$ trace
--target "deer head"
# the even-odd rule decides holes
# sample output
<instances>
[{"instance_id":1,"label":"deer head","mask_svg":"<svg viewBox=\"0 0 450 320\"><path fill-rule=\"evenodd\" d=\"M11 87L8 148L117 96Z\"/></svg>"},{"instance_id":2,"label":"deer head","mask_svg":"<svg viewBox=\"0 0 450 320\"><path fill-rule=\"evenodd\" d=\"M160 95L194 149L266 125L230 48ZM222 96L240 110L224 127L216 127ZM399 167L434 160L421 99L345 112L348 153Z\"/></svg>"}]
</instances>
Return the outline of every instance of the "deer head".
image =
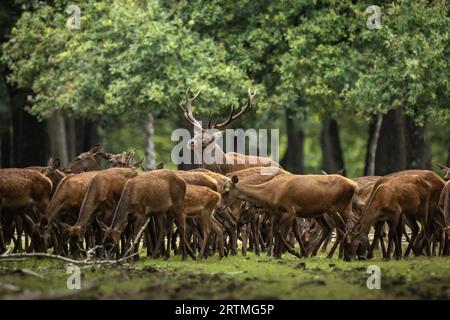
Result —
<instances>
[{"instance_id":1,"label":"deer head","mask_svg":"<svg viewBox=\"0 0 450 320\"><path fill-rule=\"evenodd\" d=\"M193 115L192 108L192 104L196 98L197 98L201 91L200 91L193 97L190 96L190 89L188 88L186 95L186 100L180 105L184 112L184 115L187 121L195 127L195 134L193 138L188 141L188 147L194 150L203 150L210 145L214 143L214 149L218 148L217 142L223 134L223 131L226 127L246 113L251 107L256 92L252 93L249 87L247 102L238 113L235 113L235 108L231 106L230 112L226 120L220 123L217 118L214 122L210 116L207 129L204 129L198 120Z\"/></svg>"},{"instance_id":2,"label":"deer head","mask_svg":"<svg viewBox=\"0 0 450 320\"><path fill-rule=\"evenodd\" d=\"M93 147L88 151L80 154L63 169L63 173L79 173L88 171L92 171L99 170L100 168L96 159L95 158L99 153L100 146L98 145Z\"/></svg>"},{"instance_id":3,"label":"deer head","mask_svg":"<svg viewBox=\"0 0 450 320\"><path fill-rule=\"evenodd\" d=\"M42 170L42 174L43 174L49 178L52 182L53 183L53 187L52 192L54 191L64 177L64 175L59 169L60 165L60 161L61 160L57 159L50 158L48 162L46 167Z\"/></svg>"},{"instance_id":4,"label":"deer head","mask_svg":"<svg viewBox=\"0 0 450 320\"><path fill-rule=\"evenodd\" d=\"M444 174L444 180L448 181L449 179L450 181L450 168L440 164L436 163L434 163L435 165L436 166L442 170Z\"/></svg>"}]
</instances>

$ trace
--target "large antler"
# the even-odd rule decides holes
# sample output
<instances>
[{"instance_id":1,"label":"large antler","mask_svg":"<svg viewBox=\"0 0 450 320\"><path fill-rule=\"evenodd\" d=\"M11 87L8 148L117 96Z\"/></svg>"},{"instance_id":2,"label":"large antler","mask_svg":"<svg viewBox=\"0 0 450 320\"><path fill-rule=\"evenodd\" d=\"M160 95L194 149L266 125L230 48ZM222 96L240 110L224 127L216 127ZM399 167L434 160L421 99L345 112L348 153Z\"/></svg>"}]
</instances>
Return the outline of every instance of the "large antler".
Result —
<instances>
[{"instance_id":1,"label":"large antler","mask_svg":"<svg viewBox=\"0 0 450 320\"><path fill-rule=\"evenodd\" d=\"M219 120L216 120L213 125L211 122L212 118L210 117L208 125L209 130L210 129L223 129L228 126L228 125L234 121L239 118L249 110L252 104L253 99L256 94L256 90L253 94L250 88L248 90L248 96L246 104L242 107L241 111L236 114L234 114L234 108L232 105L231 108L230 113L228 117L224 122L218 123L216 122Z\"/></svg>"},{"instance_id":2,"label":"large antler","mask_svg":"<svg viewBox=\"0 0 450 320\"><path fill-rule=\"evenodd\" d=\"M190 96L190 87L189 87L186 92L186 99L185 104L181 103L180 105L181 107L184 111L184 115L188 122L200 129L202 129L202 127L198 120L195 119L192 112L192 105L193 101L197 98L201 91L200 89L197 94L195 96L191 97Z\"/></svg>"}]
</instances>

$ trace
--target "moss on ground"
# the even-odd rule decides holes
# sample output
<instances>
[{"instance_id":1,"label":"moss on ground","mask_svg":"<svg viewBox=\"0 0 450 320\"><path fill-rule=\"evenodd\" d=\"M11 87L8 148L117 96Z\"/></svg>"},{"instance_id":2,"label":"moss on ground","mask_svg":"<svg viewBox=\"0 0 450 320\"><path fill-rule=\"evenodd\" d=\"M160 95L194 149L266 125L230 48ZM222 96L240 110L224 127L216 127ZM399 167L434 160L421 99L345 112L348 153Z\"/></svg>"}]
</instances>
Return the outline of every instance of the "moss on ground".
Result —
<instances>
[{"instance_id":1,"label":"moss on ground","mask_svg":"<svg viewBox=\"0 0 450 320\"><path fill-rule=\"evenodd\" d=\"M66 284L67 278L66 263L49 259L35 259L17 262L0 262L0 298L7 299L61 298L66 299L450 299L450 258L434 257L417 257L406 260L385 262L378 258L368 261L345 262L335 258L330 260L324 257L300 259L285 254L282 260L277 260L271 257L250 254L246 257L240 256L227 257L220 262L216 256L200 262L190 260L183 261L178 257L172 257L168 260L144 258L137 262L119 267L82 267L82 275L81 290L68 290ZM381 267L381 290L370 290L365 286L368 276L366 268L372 264Z\"/></svg>"}]
</instances>

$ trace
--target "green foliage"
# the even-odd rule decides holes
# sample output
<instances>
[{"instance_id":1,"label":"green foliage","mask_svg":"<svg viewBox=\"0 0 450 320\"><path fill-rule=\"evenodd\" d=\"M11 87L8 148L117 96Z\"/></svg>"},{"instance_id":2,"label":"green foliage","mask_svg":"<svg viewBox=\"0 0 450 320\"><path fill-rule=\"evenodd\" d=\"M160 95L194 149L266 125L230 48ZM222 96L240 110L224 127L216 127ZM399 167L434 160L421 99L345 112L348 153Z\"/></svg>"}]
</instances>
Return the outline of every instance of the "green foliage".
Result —
<instances>
[{"instance_id":1,"label":"green foliage","mask_svg":"<svg viewBox=\"0 0 450 320\"><path fill-rule=\"evenodd\" d=\"M71 30L66 27L67 15L63 12L65 2L57 2L54 6L44 5L32 12L25 12L13 30L11 40L5 45L3 58L13 70L10 80L20 87L31 87L35 93L31 99L33 103L32 112L41 117L47 117L57 110L88 117L112 114L136 118L151 111L157 117L162 111L174 110L189 85L196 89L203 89L202 99L206 99L209 105L220 105L238 102L249 83L244 71L224 62L224 49L220 44L188 30L175 18L169 20L167 15L156 2L140 3L130 1L115 1L80 2L81 14L81 30Z\"/></svg>"}]
</instances>

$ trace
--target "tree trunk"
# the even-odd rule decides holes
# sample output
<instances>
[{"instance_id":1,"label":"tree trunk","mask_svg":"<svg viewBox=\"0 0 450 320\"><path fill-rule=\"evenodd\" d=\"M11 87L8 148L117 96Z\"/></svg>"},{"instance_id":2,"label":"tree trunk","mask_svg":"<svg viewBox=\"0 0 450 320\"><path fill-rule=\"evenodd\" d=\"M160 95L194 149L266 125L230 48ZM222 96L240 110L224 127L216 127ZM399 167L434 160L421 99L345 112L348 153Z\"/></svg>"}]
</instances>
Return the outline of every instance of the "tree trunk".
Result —
<instances>
[{"instance_id":1,"label":"tree trunk","mask_svg":"<svg viewBox=\"0 0 450 320\"><path fill-rule=\"evenodd\" d=\"M68 162L68 150L66 132L65 120L61 113L57 112L52 117L48 119L47 124L48 135L50 143L50 152L52 157L60 159L62 166L65 166Z\"/></svg>"},{"instance_id":2,"label":"tree trunk","mask_svg":"<svg viewBox=\"0 0 450 320\"><path fill-rule=\"evenodd\" d=\"M299 174L304 172L304 133L300 126L295 123L299 121L296 121L293 117L293 112L287 108L285 114L286 118L287 136L287 148L285 153L280 163L284 169L293 173Z\"/></svg>"},{"instance_id":3,"label":"tree trunk","mask_svg":"<svg viewBox=\"0 0 450 320\"><path fill-rule=\"evenodd\" d=\"M431 152L430 145L428 139L427 124L420 126L414 123L414 119L408 118L406 119L408 128L409 146L408 148L409 152L409 169L431 169Z\"/></svg>"},{"instance_id":4,"label":"tree trunk","mask_svg":"<svg viewBox=\"0 0 450 320\"><path fill-rule=\"evenodd\" d=\"M3 75L0 78L0 131L1 139L0 141L1 145L0 154L1 152L0 167L10 167L12 163L11 136L11 106L9 96L5 79Z\"/></svg>"},{"instance_id":5,"label":"tree trunk","mask_svg":"<svg viewBox=\"0 0 450 320\"><path fill-rule=\"evenodd\" d=\"M401 109L396 109L383 116L379 137L376 150L375 170L371 172L370 163L370 147L375 138L376 130L376 123L371 124L369 130L368 150L366 156L366 167L365 174L368 175L373 172L377 175L384 175L399 171L410 169L427 169L431 168L431 154L426 125L422 127L416 125L413 119L405 117Z\"/></svg>"},{"instance_id":6,"label":"tree trunk","mask_svg":"<svg viewBox=\"0 0 450 320\"><path fill-rule=\"evenodd\" d=\"M339 131L337 121L332 119L327 115L322 118L321 142L322 156L322 169L326 172L330 174L335 173L344 168L344 163L340 141L339 136Z\"/></svg>"},{"instance_id":7,"label":"tree trunk","mask_svg":"<svg viewBox=\"0 0 450 320\"><path fill-rule=\"evenodd\" d=\"M148 116L148 120L145 125L146 137L146 143L145 150L146 158L145 167L148 171L156 166L155 152L154 141L153 142L154 136L154 118L150 113Z\"/></svg>"},{"instance_id":8,"label":"tree trunk","mask_svg":"<svg viewBox=\"0 0 450 320\"><path fill-rule=\"evenodd\" d=\"M83 151L89 150L92 147L96 145L102 145L103 141L103 137L104 133L102 128L101 127L99 122L97 121L89 122L91 121L85 121L84 128L84 146Z\"/></svg>"},{"instance_id":9,"label":"tree trunk","mask_svg":"<svg viewBox=\"0 0 450 320\"><path fill-rule=\"evenodd\" d=\"M76 130L76 120L73 118L67 118L66 121L66 127L67 143L68 155L69 161L70 161L76 157L77 153L77 148L76 143L77 145L76 139L77 141Z\"/></svg>"},{"instance_id":10,"label":"tree trunk","mask_svg":"<svg viewBox=\"0 0 450 320\"><path fill-rule=\"evenodd\" d=\"M376 118L375 126L374 129L373 133L370 137L368 144L367 165L367 170L366 175L371 176L375 175L375 168L376 152L377 150L380 133L383 118L383 114L379 114Z\"/></svg>"},{"instance_id":11,"label":"tree trunk","mask_svg":"<svg viewBox=\"0 0 450 320\"><path fill-rule=\"evenodd\" d=\"M406 121L401 110L399 109L388 112L385 116L384 114L377 144L374 175L384 175L403 170L408 169L408 154L407 152L408 146L406 137L407 133L407 128ZM369 128L369 137L367 146L365 175L368 175L368 163L370 146L373 140L376 129L376 123L372 123Z\"/></svg>"},{"instance_id":12,"label":"tree trunk","mask_svg":"<svg viewBox=\"0 0 450 320\"><path fill-rule=\"evenodd\" d=\"M45 126L43 122L38 122L36 118L25 111L26 109L26 98L29 92L12 87L8 87L9 94L11 101L13 131L13 161L12 165L15 167L23 167L37 165L45 165L47 162L47 141Z\"/></svg>"},{"instance_id":13,"label":"tree trunk","mask_svg":"<svg viewBox=\"0 0 450 320\"><path fill-rule=\"evenodd\" d=\"M446 164L449 168L450 166L450 144L449 142L448 153L447 162Z\"/></svg>"}]
</instances>

